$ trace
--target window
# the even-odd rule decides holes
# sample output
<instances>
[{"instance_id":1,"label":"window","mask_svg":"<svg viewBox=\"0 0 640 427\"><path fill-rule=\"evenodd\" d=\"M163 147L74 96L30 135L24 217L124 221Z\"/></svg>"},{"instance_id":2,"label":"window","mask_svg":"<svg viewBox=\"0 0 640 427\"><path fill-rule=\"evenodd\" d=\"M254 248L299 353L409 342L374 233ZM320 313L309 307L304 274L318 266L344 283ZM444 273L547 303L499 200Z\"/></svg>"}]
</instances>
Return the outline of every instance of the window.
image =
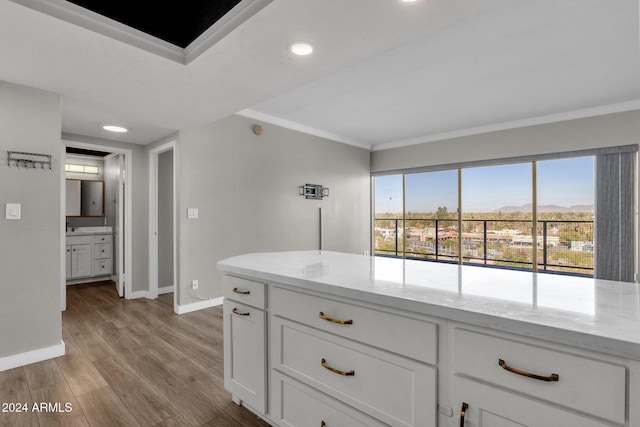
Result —
<instances>
[{"instance_id":1,"label":"window","mask_svg":"<svg viewBox=\"0 0 640 427\"><path fill-rule=\"evenodd\" d=\"M597 265L599 273L595 277L633 281L635 239L633 219L633 179L637 146L576 153L575 157L545 156L499 164L482 162L403 172L394 175L374 176L374 254L415 259L593 276Z\"/></svg>"}]
</instances>

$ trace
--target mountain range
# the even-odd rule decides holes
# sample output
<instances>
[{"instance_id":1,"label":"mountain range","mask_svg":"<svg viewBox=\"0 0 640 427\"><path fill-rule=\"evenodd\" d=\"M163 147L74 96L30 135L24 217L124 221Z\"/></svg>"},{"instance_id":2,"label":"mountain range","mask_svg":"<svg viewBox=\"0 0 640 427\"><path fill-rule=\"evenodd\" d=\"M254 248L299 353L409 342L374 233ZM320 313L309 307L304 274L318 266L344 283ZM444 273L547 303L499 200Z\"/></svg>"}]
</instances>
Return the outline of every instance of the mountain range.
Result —
<instances>
[{"instance_id":1,"label":"mountain range","mask_svg":"<svg viewBox=\"0 0 640 427\"><path fill-rule=\"evenodd\" d=\"M555 205L538 205L537 211L540 213L554 212L563 213L576 213L585 212L589 213L594 211L594 205L575 205L568 207L561 206ZM492 212L512 213L523 212L532 212L532 204L526 204L521 206L505 206L498 209Z\"/></svg>"}]
</instances>

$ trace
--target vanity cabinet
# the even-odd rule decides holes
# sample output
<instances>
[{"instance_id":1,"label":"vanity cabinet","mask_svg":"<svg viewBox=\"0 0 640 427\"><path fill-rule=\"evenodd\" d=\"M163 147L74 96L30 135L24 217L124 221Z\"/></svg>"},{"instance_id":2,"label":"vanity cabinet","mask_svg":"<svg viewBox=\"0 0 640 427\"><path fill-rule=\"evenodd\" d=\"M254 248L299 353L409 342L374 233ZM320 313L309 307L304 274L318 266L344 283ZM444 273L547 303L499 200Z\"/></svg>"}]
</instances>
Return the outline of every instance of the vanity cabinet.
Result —
<instances>
[{"instance_id":1,"label":"vanity cabinet","mask_svg":"<svg viewBox=\"0 0 640 427\"><path fill-rule=\"evenodd\" d=\"M66 275L67 279L80 278L90 276L92 275L92 246L90 236L76 236L67 238L66 253L66 267L67 265Z\"/></svg>"},{"instance_id":2,"label":"vanity cabinet","mask_svg":"<svg viewBox=\"0 0 640 427\"><path fill-rule=\"evenodd\" d=\"M66 236L66 279L78 283L85 282L96 277L112 275L112 236L109 234L84 234L82 235Z\"/></svg>"}]
</instances>

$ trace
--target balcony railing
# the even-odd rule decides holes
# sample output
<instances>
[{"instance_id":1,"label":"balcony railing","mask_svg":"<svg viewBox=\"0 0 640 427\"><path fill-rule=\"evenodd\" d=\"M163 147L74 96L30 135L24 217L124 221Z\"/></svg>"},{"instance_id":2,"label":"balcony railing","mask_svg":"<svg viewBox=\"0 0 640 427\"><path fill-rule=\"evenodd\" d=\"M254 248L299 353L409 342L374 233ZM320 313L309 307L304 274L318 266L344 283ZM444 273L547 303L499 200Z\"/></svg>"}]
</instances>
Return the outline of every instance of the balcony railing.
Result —
<instances>
[{"instance_id":1,"label":"balcony railing","mask_svg":"<svg viewBox=\"0 0 640 427\"><path fill-rule=\"evenodd\" d=\"M523 269L531 270L533 265L533 250L537 251L537 271L556 272L593 276L593 247L594 221L558 220L537 220L537 235L535 240L532 236L532 220L484 220L466 219L462 220L462 233L458 232L458 221L454 219L432 219L410 218L403 219L385 218L375 218L375 255L457 263L459 260L460 236L462 240L462 259L464 263L492 267Z\"/></svg>"}]
</instances>

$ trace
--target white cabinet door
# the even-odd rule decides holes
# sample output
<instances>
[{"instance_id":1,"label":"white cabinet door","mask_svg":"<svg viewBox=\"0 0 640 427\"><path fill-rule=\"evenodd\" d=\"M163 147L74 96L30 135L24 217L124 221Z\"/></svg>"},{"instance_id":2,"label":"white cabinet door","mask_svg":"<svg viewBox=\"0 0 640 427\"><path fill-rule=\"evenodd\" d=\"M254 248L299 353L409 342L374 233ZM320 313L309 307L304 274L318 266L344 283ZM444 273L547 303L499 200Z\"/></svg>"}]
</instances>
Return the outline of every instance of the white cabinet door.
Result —
<instances>
[{"instance_id":1,"label":"white cabinet door","mask_svg":"<svg viewBox=\"0 0 640 427\"><path fill-rule=\"evenodd\" d=\"M92 275L92 266L91 245L89 244L71 245L71 277L75 278L78 277L83 277Z\"/></svg>"},{"instance_id":2,"label":"white cabinet door","mask_svg":"<svg viewBox=\"0 0 640 427\"><path fill-rule=\"evenodd\" d=\"M248 306L225 298L223 306L224 318L224 376L225 388L231 392L240 401L261 413L266 414L266 342L265 311Z\"/></svg>"},{"instance_id":3,"label":"white cabinet door","mask_svg":"<svg viewBox=\"0 0 640 427\"><path fill-rule=\"evenodd\" d=\"M72 270L72 257L71 255L72 251L72 247L70 246L66 246L65 262L66 268L65 266L66 274L66 279L67 279L71 278Z\"/></svg>"}]
</instances>

